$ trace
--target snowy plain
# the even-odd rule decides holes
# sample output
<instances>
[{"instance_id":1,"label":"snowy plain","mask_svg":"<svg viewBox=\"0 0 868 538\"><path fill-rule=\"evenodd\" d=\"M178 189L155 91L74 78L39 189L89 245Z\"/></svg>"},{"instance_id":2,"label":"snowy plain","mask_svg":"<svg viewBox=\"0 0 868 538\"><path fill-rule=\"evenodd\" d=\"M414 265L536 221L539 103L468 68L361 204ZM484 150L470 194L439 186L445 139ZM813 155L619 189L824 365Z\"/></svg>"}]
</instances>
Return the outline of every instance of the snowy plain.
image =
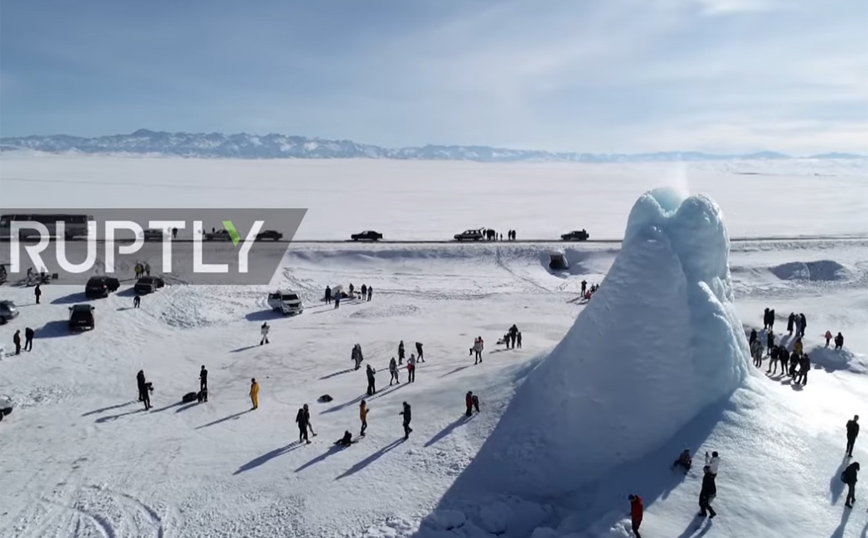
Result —
<instances>
[{"instance_id":1,"label":"snowy plain","mask_svg":"<svg viewBox=\"0 0 868 538\"><path fill-rule=\"evenodd\" d=\"M65 329L66 307L83 300L80 287L45 285L41 306L33 304L32 288L4 284L0 296L21 305L21 317L0 328L0 343L9 349L13 331L28 326L38 329L33 351L0 359L0 393L11 396L19 407L0 424L0 537L182 537L275 536L312 537L621 538L630 492L645 498L644 537L866 537L868 516L860 489L855 510L844 510L840 481L845 423L853 414L868 415L868 238L868 184L864 169L848 164L743 163L753 174L733 173L732 163L704 164L687 170L645 165L487 165L374 161L308 162L254 162L104 157L5 155L0 163L0 206L79 206L196 206L304 206L310 209L298 237L338 240L360 229L383 227L409 239L430 239L478 226L508 227L540 240L582 226L598 237L621 238L631 206L646 189L668 185L709 194L721 207L731 236L850 235L854 237L733 242L729 260L735 311L744 326L761 328L762 308L772 306L780 316L804 311L810 323L805 346L816 364L804 389L747 365L747 378L725 399L708 404L676 432L565 497L485 490L504 481L490 462L517 456L497 432L515 395L564 338L587 306L576 300L581 282L601 283L621 251L620 245L584 244L565 246L571 270L554 275L547 267L550 245L493 243L466 245L291 245L273 284L298 289L309 306L303 315L287 319L269 312L264 300L269 287L216 287L172 286L144 298L141 309L132 310L131 278L116 295L96 302L97 326L93 332L70 336ZM722 452L714 523L696 526L699 468L683 479L669 470L670 461L684 448ZM339 452L329 447L346 429L358 433L358 404L364 396L364 373L351 371L350 348L358 341L377 370L378 394L370 398L369 433L360 443ZM389 389L386 367L402 338L411 353L414 341L424 342L426 363L419 366L416 383ZM372 302L349 301L336 310L319 302L326 284L374 285ZM596 388L627 400L649 392L631 363L648 357L617 357L633 373ZM613 432L571 431L557 422L533 424L541 438L575 439L575 460L582 462L581 446ZM295 411L304 403L310 404L316 436L311 445L296 445ZM152 411L145 413L135 398L134 373L143 368L155 386ZM179 404L180 395L195 389L201 364L210 369L208 404ZM507 351L494 343L513 322L523 331L523 349ZM399 413L402 400L413 404L413 435L403 443ZM481 396L482 413L464 421L463 398L468 389ZM825 329L846 335L843 354L822 349ZM475 366L467 350L479 334L486 340L484 363ZM251 376L261 382L260 409L251 412L247 390ZM272 324L271 344L258 347L260 323ZM596 451L629 452L637 447L597 446ZM664 316L639 322L671 328ZM650 363L648 384L664 384ZM647 284L665 285L649 266ZM867 460L863 438L854 460ZM335 400L321 405L316 399L327 392ZM580 414L582 409L562 408L552 413ZM11 181L16 178L43 179L51 183ZM637 337L628 325L618 337ZM201 186L145 188L144 184Z\"/></svg>"}]
</instances>

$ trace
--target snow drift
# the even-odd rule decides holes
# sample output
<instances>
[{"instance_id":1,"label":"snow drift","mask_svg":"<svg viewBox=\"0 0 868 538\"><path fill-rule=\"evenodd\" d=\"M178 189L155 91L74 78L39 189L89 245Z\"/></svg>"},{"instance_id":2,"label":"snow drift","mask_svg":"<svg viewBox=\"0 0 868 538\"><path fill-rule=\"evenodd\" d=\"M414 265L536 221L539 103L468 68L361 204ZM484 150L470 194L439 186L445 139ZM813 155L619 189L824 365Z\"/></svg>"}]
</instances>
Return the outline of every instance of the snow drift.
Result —
<instances>
[{"instance_id":1,"label":"snow drift","mask_svg":"<svg viewBox=\"0 0 868 538\"><path fill-rule=\"evenodd\" d=\"M810 262L792 262L779 265L769 268L774 275L783 280L805 280L814 282L821 281L837 281L850 279L852 276L846 267L832 260L822 260Z\"/></svg>"},{"instance_id":2,"label":"snow drift","mask_svg":"<svg viewBox=\"0 0 868 538\"><path fill-rule=\"evenodd\" d=\"M478 467L487 468L485 489L544 499L560 498L623 463L633 461L664 444L706 407L733 392L747 375L748 349L733 304L733 295L728 263L729 242L721 211L711 199L701 195L682 198L674 190L662 189L641 195L630 213L622 249L596 295L558 346L526 379L488 443L490 450L483 449Z\"/></svg>"}]
</instances>

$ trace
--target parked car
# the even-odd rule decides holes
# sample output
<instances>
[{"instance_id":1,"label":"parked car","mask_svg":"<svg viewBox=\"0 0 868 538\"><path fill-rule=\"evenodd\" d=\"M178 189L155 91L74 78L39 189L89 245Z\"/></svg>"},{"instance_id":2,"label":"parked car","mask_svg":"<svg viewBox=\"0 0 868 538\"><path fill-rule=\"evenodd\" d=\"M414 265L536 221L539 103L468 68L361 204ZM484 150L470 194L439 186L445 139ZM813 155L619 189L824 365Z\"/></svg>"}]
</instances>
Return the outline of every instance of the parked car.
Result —
<instances>
[{"instance_id":1,"label":"parked car","mask_svg":"<svg viewBox=\"0 0 868 538\"><path fill-rule=\"evenodd\" d=\"M0 284L1 284L5 283L8 277L7 269L6 268L6 264L0 264Z\"/></svg>"},{"instance_id":2,"label":"parked car","mask_svg":"<svg viewBox=\"0 0 868 538\"><path fill-rule=\"evenodd\" d=\"M228 231L224 229L222 229L215 232L210 232L205 234L205 240L210 241L232 241Z\"/></svg>"},{"instance_id":3,"label":"parked car","mask_svg":"<svg viewBox=\"0 0 868 538\"><path fill-rule=\"evenodd\" d=\"M299 314L303 312L304 306L302 300L296 292L289 290L279 290L273 293L269 293L268 298L268 305L275 311L279 311L285 314Z\"/></svg>"},{"instance_id":4,"label":"parked car","mask_svg":"<svg viewBox=\"0 0 868 538\"><path fill-rule=\"evenodd\" d=\"M257 240L270 240L277 241L282 240L283 234L277 231L273 230L265 230L265 231L258 233L256 237Z\"/></svg>"},{"instance_id":5,"label":"parked car","mask_svg":"<svg viewBox=\"0 0 868 538\"><path fill-rule=\"evenodd\" d=\"M455 240L460 241L470 240L477 241L484 239L483 229L471 229L455 235L454 238Z\"/></svg>"},{"instance_id":6,"label":"parked car","mask_svg":"<svg viewBox=\"0 0 868 538\"><path fill-rule=\"evenodd\" d=\"M355 241L364 240L373 241L377 241L383 238L383 234L371 230L367 230L360 233L351 235L351 240Z\"/></svg>"},{"instance_id":7,"label":"parked car","mask_svg":"<svg viewBox=\"0 0 868 538\"><path fill-rule=\"evenodd\" d=\"M4 417L9 415L13 410L14 404L10 397L4 396L0 396L0 421L2 421Z\"/></svg>"},{"instance_id":8,"label":"parked car","mask_svg":"<svg viewBox=\"0 0 868 538\"><path fill-rule=\"evenodd\" d=\"M583 229L578 231L572 231L560 236L563 241L583 241L589 239L589 234Z\"/></svg>"},{"instance_id":9,"label":"parked car","mask_svg":"<svg viewBox=\"0 0 868 538\"><path fill-rule=\"evenodd\" d=\"M85 287L85 295L87 299L108 297L110 293L117 291L120 285L119 279L107 276L94 276L89 279Z\"/></svg>"},{"instance_id":10,"label":"parked car","mask_svg":"<svg viewBox=\"0 0 868 538\"><path fill-rule=\"evenodd\" d=\"M134 290L138 295L143 295L155 292L158 289L164 287L165 283L162 278L154 276L146 276L138 279L138 280L134 286Z\"/></svg>"},{"instance_id":11,"label":"parked car","mask_svg":"<svg viewBox=\"0 0 868 538\"><path fill-rule=\"evenodd\" d=\"M69 307L69 316L68 327L70 331L79 330L86 330L93 329L95 325L95 321L93 313L94 307L88 304L77 304Z\"/></svg>"},{"instance_id":12,"label":"parked car","mask_svg":"<svg viewBox=\"0 0 868 538\"><path fill-rule=\"evenodd\" d=\"M0 302L0 324L4 324L13 319L19 316L20 313L16 306L14 302L10 300L4 300Z\"/></svg>"},{"instance_id":13,"label":"parked car","mask_svg":"<svg viewBox=\"0 0 868 538\"><path fill-rule=\"evenodd\" d=\"M162 241L168 235L166 231L158 229L146 229L143 235L145 241Z\"/></svg>"}]
</instances>

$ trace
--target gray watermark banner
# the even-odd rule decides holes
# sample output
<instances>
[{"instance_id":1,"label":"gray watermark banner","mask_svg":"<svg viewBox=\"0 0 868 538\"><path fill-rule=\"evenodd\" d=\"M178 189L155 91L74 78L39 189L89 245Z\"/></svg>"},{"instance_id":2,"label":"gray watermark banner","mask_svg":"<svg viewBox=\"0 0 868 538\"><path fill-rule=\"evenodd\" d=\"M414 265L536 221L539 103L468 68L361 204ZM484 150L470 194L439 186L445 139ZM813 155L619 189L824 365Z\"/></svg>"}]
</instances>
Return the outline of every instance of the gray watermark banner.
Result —
<instances>
[{"instance_id":1,"label":"gray watermark banner","mask_svg":"<svg viewBox=\"0 0 868 538\"><path fill-rule=\"evenodd\" d=\"M220 209L71 209L3 208L0 212L0 261L10 282L35 280L38 275L56 276L60 284L84 284L91 276L105 275L124 280L135 279L138 268L152 276L162 277L166 283L225 285L268 285L280 267L287 250L307 211L301 208L279 209L224 208Z\"/></svg>"}]
</instances>

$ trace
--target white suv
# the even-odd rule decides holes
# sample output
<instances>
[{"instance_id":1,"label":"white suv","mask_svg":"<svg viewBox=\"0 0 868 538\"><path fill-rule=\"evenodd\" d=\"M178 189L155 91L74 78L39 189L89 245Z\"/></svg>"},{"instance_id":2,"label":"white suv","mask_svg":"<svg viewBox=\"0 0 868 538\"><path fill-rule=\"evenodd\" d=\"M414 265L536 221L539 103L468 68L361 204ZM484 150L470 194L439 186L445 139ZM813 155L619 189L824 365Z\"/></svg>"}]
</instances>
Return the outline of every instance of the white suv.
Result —
<instances>
[{"instance_id":1,"label":"white suv","mask_svg":"<svg viewBox=\"0 0 868 538\"><path fill-rule=\"evenodd\" d=\"M290 290L280 290L273 293L269 293L268 298L268 305L275 311L279 311L285 314L298 314L302 313L304 308L303 303L300 297L297 293Z\"/></svg>"}]
</instances>

